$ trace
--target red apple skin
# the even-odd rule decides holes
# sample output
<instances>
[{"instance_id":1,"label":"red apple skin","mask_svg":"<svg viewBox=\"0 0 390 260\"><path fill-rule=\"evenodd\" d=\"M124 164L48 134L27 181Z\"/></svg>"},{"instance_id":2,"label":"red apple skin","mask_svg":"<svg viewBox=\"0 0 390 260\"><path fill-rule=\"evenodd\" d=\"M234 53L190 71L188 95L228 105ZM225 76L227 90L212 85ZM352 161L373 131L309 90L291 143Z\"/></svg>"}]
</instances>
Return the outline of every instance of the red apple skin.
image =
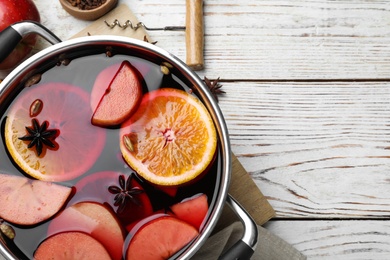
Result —
<instances>
[{"instance_id":1,"label":"red apple skin","mask_svg":"<svg viewBox=\"0 0 390 260\"><path fill-rule=\"evenodd\" d=\"M14 23L25 20L30 20L40 22L40 15L38 10L36 6L32 0L0 0L0 31L4 30L5 28ZM37 35L31 34L26 36L3 62L0 63L0 70L5 70L14 68L17 64L21 62L32 50L36 43Z\"/></svg>"}]
</instances>

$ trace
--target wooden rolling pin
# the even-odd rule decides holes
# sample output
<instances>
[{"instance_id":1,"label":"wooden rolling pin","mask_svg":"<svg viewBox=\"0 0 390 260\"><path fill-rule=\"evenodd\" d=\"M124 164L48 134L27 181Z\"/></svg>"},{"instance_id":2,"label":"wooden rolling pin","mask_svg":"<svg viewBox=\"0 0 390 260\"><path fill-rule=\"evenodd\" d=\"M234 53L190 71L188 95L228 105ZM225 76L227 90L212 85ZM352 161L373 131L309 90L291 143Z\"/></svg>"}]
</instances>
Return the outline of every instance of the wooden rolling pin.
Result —
<instances>
[{"instance_id":1,"label":"wooden rolling pin","mask_svg":"<svg viewBox=\"0 0 390 260\"><path fill-rule=\"evenodd\" d=\"M194 70L202 70L204 67L204 33L203 10L203 0L186 0L186 64Z\"/></svg>"}]
</instances>

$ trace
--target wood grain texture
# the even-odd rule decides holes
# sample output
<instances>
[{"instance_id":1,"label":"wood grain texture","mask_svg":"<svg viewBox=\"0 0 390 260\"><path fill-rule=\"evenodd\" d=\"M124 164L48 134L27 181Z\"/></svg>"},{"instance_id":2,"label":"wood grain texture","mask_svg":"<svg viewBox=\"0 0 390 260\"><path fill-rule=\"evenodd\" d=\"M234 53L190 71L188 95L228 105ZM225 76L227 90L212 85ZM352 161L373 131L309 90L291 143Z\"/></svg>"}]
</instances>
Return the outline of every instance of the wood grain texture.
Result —
<instances>
[{"instance_id":1,"label":"wood grain texture","mask_svg":"<svg viewBox=\"0 0 390 260\"><path fill-rule=\"evenodd\" d=\"M205 75L227 79L305 79L388 78L390 51L389 40L390 12L390 3L385 1L376 1L356 0L352 1L312 0L284 1L286 0L268 1L253 0L244 2L233 0L209 0L204 2L205 42ZM162 4L156 1L136 1L130 4L135 13L141 15L143 20L156 24L184 23L185 10L181 0L171 1ZM182 35L164 32L152 37L159 40L159 45L169 50L180 57L184 57L185 49ZM143 10L150 10L147 14Z\"/></svg>"},{"instance_id":2,"label":"wood grain texture","mask_svg":"<svg viewBox=\"0 0 390 260\"><path fill-rule=\"evenodd\" d=\"M390 94L390 82L349 82L315 83L293 82L279 83L233 82L224 84L223 88L228 93L220 98L220 105L228 125L233 151L237 156L276 210L277 217L290 218L390 218L390 179L388 173L390 169L390 150L389 142L390 102L387 98Z\"/></svg>"},{"instance_id":3,"label":"wood grain texture","mask_svg":"<svg viewBox=\"0 0 390 260\"><path fill-rule=\"evenodd\" d=\"M390 223L387 221L270 221L264 227L272 232L277 234L300 251L310 259L329 260L339 259L348 260L388 260L390 255Z\"/></svg>"},{"instance_id":4,"label":"wood grain texture","mask_svg":"<svg viewBox=\"0 0 390 260\"><path fill-rule=\"evenodd\" d=\"M390 45L388 44L390 35L390 3L386 1L376 1L356 0L352 1L332 0L265 1L251 0L243 2L234 0L209 0L204 2L205 44L204 50L205 70L198 73L202 76L206 75L213 78L233 79L237 80L292 79L366 79L374 78L388 79L390 68ZM173 0L167 1L151 0L149 1L124 1L141 21L152 27L159 27L169 25L185 26L186 7L184 0ZM42 11L43 23L64 39L78 32L86 23L69 16L56 1L35 1ZM185 32L151 31L150 36L158 41L157 45L171 52L184 60L186 55ZM60 21L54 22L46 19L54 11L58 13Z\"/></svg>"}]
</instances>

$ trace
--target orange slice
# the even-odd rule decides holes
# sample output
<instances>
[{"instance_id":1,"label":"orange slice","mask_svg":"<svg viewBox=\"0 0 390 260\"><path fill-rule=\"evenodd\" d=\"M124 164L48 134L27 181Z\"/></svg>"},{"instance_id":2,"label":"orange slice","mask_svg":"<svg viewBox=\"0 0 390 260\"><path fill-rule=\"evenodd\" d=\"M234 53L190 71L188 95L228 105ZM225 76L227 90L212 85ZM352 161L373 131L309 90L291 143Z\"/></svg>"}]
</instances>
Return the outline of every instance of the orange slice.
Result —
<instances>
[{"instance_id":1,"label":"orange slice","mask_svg":"<svg viewBox=\"0 0 390 260\"><path fill-rule=\"evenodd\" d=\"M216 149L217 142L216 131L212 120L206 108L200 100L184 91L170 88L164 88L145 94L135 114L123 124L120 133L120 148L123 156L128 164L142 177L152 183L162 186L177 186L193 180L205 170L212 160Z\"/></svg>"},{"instance_id":2,"label":"orange slice","mask_svg":"<svg viewBox=\"0 0 390 260\"><path fill-rule=\"evenodd\" d=\"M16 164L27 174L37 179L48 181L66 181L77 177L85 173L96 161L104 147L106 134L105 130L99 127L95 127L91 124L90 120L92 113L90 106L89 94L81 88L69 84L53 82L32 86L20 94L12 105L7 115L5 127L5 142L9 153ZM42 153L39 153L36 145L29 148L30 141L19 139L29 134L25 127L32 128L32 119L37 120L41 126L46 120L49 130L54 129L58 131L58 135L55 139L50 141L55 144L55 148L43 145ZM37 99L41 105L36 110Z\"/></svg>"}]
</instances>

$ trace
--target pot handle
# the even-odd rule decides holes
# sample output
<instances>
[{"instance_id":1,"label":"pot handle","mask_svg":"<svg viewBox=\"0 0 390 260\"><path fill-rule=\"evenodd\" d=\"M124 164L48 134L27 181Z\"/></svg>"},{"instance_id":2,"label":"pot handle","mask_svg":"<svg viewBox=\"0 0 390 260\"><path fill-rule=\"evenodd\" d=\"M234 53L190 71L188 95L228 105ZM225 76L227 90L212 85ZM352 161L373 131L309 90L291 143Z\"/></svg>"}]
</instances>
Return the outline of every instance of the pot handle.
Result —
<instances>
[{"instance_id":1,"label":"pot handle","mask_svg":"<svg viewBox=\"0 0 390 260\"><path fill-rule=\"evenodd\" d=\"M256 248L258 240L258 233L257 226L255 222L252 218L240 204L229 194L228 195L226 201L230 207L239 217L244 226L244 234L241 239L219 257L219 260L245 260L250 259L254 252Z\"/></svg>"},{"instance_id":2,"label":"pot handle","mask_svg":"<svg viewBox=\"0 0 390 260\"><path fill-rule=\"evenodd\" d=\"M42 25L36 22L32 21L21 21L23 22L18 22L11 25L7 27L7 28L0 32L0 62L2 62L13 50L21 40L25 36L31 33L36 33L40 35L48 41L53 44L61 42L61 40L55 35Z\"/></svg>"}]
</instances>

